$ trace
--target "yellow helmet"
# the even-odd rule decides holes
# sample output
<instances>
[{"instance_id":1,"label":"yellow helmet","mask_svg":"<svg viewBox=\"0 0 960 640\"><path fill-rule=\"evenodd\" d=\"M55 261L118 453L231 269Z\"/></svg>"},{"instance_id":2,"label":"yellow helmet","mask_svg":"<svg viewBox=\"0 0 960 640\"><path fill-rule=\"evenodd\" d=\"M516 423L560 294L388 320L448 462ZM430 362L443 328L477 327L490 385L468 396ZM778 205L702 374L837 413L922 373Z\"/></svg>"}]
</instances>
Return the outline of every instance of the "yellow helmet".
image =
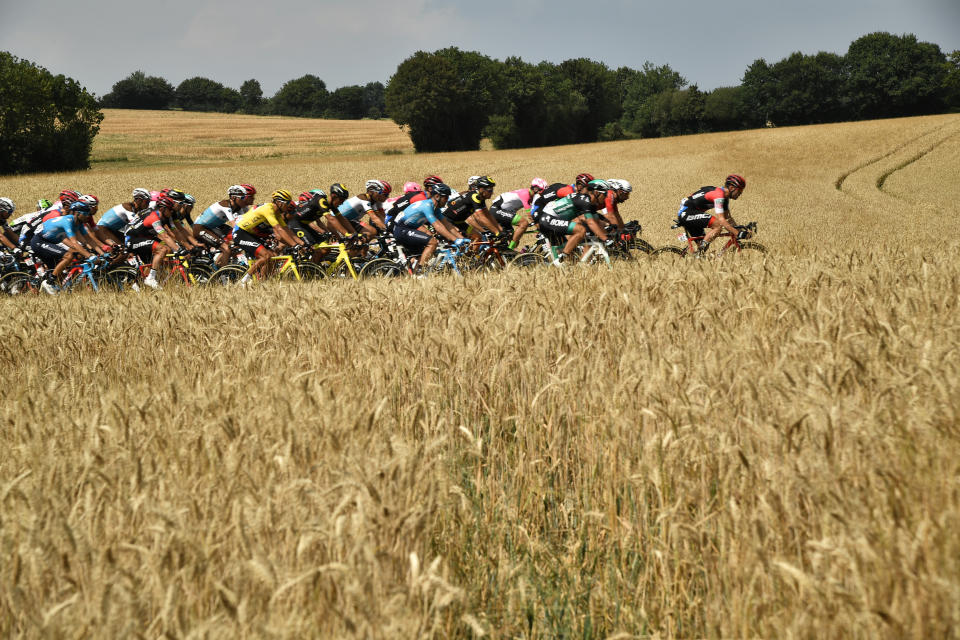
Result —
<instances>
[{"instance_id":1,"label":"yellow helmet","mask_svg":"<svg viewBox=\"0 0 960 640\"><path fill-rule=\"evenodd\" d=\"M289 191L281 189L274 191L270 198L273 200L278 200L287 203L293 202L293 197Z\"/></svg>"}]
</instances>

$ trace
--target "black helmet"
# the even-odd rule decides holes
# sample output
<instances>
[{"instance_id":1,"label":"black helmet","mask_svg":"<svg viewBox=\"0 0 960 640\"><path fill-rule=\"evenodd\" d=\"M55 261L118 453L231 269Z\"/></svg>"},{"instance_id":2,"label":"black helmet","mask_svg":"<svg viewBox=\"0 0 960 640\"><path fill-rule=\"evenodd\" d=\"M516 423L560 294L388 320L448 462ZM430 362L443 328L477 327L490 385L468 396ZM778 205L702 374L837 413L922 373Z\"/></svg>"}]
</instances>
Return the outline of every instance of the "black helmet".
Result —
<instances>
[{"instance_id":1,"label":"black helmet","mask_svg":"<svg viewBox=\"0 0 960 640\"><path fill-rule=\"evenodd\" d=\"M432 185L429 187L429 191L432 196L444 196L449 197L452 192L450 187L444 183L440 182Z\"/></svg>"},{"instance_id":2,"label":"black helmet","mask_svg":"<svg viewBox=\"0 0 960 640\"><path fill-rule=\"evenodd\" d=\"M341 198L345 200L349 197L349 193L347 189L343 184L338 182L331 185L329 191L331 196L336 196Z\"/></svg>"},{"instance_id":3,"label":"black helmet","mask_svg":"<svg viewBox=\"0 0 960 640\"><path fill-rule=\"evenodd\" d=\"M496 183L493 179L488 176L484 175L479 177L475 181L475 186L478 188L490 188L494 187Z\"/></svg>"}]
</instances>

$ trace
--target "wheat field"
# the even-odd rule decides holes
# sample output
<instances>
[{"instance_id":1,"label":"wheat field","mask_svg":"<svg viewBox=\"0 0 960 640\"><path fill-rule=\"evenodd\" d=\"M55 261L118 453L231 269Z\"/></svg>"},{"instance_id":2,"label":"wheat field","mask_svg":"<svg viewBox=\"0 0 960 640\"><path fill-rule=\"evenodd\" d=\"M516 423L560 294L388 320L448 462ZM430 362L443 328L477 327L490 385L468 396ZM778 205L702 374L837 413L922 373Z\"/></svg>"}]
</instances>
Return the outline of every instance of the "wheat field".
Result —
<instances>
[{"instance_id":1,"label":"wheat field","mask_svg":"<svg viewBox=\"0 0 960 640\"><path fill-rule=\"evenodd\" d=\"M178 185L208 203L236 181L299 190L341 180L354 190L374 175L398 184L436 171L458 188L470 174L488 173L509 189L536 175L559 181L582 171L631 180L635 192L622 211L644 225L644 236L657 245L676 241L669 225L681 197L736 170L749 185L733 209L738 221L759 220L758 239L771 249L765 260L625 263L388 282L263 283L245 291L170 287L159 293L1 299L0 363L8 376L0 416L0 635L5 637L666 638L924 638L960 636L960 261L946 220L959 214L960 116L953 115L503 152L385 155L378 147L341 155L253 160L242 156L120 168L109 163L84 173L0 178L0 192L22 204L69 186L118 202L135 186Z\"/></svg>"}]
</instances>

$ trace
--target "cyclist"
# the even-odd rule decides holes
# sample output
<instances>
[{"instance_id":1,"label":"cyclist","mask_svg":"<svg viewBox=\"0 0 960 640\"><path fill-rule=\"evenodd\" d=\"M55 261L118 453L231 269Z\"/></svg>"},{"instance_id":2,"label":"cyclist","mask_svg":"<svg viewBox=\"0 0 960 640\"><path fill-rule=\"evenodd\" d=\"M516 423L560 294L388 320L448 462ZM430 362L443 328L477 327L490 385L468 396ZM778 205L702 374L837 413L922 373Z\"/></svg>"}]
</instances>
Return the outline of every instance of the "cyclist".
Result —
<instances>
[{"instance_id":1,"label":"cyclist","mask_svg":"<svg viewBox=\"0 0 960 640\"><path fill-rule=\"evenodd\" d=\"M330 188L330 196L320 189L315 189L301 194L297 205L288 225L292 233L309 245L314 245L321 242L322 237L327 231L321 224L323 218L344 203L350 197L347 189L340 183L334 183ZM319 259L318 252L315 252L314 259Z\"/></svg>"},{"instance_id":2,"label":"cyclist","mask_svg":"<svg viewBox=\"0 0 960 640\"><path fill-rule=\"evenodd\" d=\"M602 219L617 229L618 234L624 233L624 226L623 218L620 214L618 205L628 200L632 191L632 186L628 181L621 179L607 179L606 181L611 188L608 192L604 203L604 207L599 213Z\"/></svg>"},{"instance_id":3,"label":"cyclist","mask_svg":"<svg viewBox=\"0 0 960 640\"><path fill-rule=\"evenodd\" d=\"M451 197L443 213L444 217L451 221L459 230L462 234L467 235L468 225L473 228L496 234L500 234L503 230L497 220L492 217L487 209L486 200L492 197L495 182L492 178L485 176L472 176L468 181L468 191ZM479 233L474 234L479 238Z\"/></svg>"},{"instance_id":4,"label":"cyclist","mask_svg":"<svg viewBox=\"0 0 960 640\"><path fill-rule=\"evenodd\" d=\"M139 213L130 224L126 234L126 245L144 264L150 264L151 268L143 283L155 289L161 288L156 276L167 254L179 250L179 246L174 238L169 226L177 203L167 195L162 193L157 196L154 209L147 209Z\"/></svg>"},{"instance_id":5,"label":"cyclist","mask_svg":"<svg viewBox=\"0 0 960 640\"><path fill-rule=\"evenodd\" d=\"M90 206L82 202L74 202L69 205L68 213L47 220L38 227L31 240L30 246L34 253L49 269L41 285L42 289L47 293L53 295L59 290L52 280L58 280L65 268L70 264L77 253L89 258L94 256L78 240L79 226L88 223L91 219Z\"/></svg>"},{"instance_id":6,"label":"cyclist","mask_svg":"<svg viewBox=\"0 0 960 640\"><path fill-rule=\"evenodd\" d=\"M132 191L131 201L119 204L110 209L101 216L96 225L95 231L100 241L112 246L122 243L122 235L127 226L132 222L136 215L148 208L150 201L150 192L143 188L137 188Z\"/></svg>"},{"instance_id":7,"label":"cyclist","mask_svg":"<svg viewBox=\"0 0 960 640\"><path fill-rule=\"evenodd\" d=\"M64 209L69 210L70 205L78 201L82 194L73 190L63 190L59 195L58 200L49 207L40 211L28 214L17 219L12 225L15 229L19 228L19 246L25 249L29 246L36 231L45 221L64 215Z\"/></svg>"},{"instance_id":8,"label":"cyclist","mask_svg":"<svg viewBox=\"0 0 960 640\"><path fill-rule=\"evenodd\" d=\"M229 260L231 253L230 243L231 239L232 225L238 217L249 210L248 200L252 200L252 196L246 187L238 184L229 187L226 199L211 204L198 218L192 225L192 236L214 249L220 248L220 252L215 257L215 263L219 266L224 266Z\"/></svg>"},{"instance_id":9,"label":"cyclist","mask_svg":"<svg viewBox=\"0 0 960 640\"><path fill-rule=\"evenodd\" d=\"M0 197L0 244L12 251L20 252L17 245L18 237L8 224L9 218L16 209L14 202L10 199L5 197Z\"/></svg>"},{"instance_id":10,"label":"cyclist","mask_svg":"<svg viewBox=\"0 0 960 640\"><path fill-rule=\"evenodd\" d=\"M547 203L538 218L537 223L540 229L550 238L568 236L564 246L554 263L557 267L568 260L573 252L584 239L588 230L592 232L608 246L613 243L597 220L597 211L602 207L610 187L604 180L593 180L586 184L586 194L572 194Z\"/></svg>"},{"instance_id":11,"label":"cyclist","mask_svg":"<svg viewBox=\"0 0 960 640\"><path fill-rule=\"evenodd\" d=\"M587 184L595 179L591 174L585 172L577 175L573 184L558 183L550 184L545 188L535 197L531 201L530 213L533 221L537 222L540 211L549 203L561 198L576 194L585 194L587 191Z\"/></svg>"},{"instance_id":12,"label":"cyclist","mask_svg":"<svg viewBox=\"0 0 960 640\"><path fill-rule=\"evenodd\" d=\"M332 211L327 217L327 221L330 228L342 237L356 233L362 233L368 240L376 236L376 230L386 230L385 217L383 203L389 195L392 189L389 183L383 180L371 179L365 183L365 193L354 196L346 200L336 211ZM361 218L368 213L374 227L361 223Z\"/></svg>"},{"instance_id":13,"label":"cyclist","mask_svg":"<svg viewBox=\"0 0 960 640\"><path fill-rule=\"evenodd\" d=\"M741 175L731 174L726 177L723 187L705 186L684 199L677 214L678 224L682 226L690 238L704 237L699 248L691 247L691 252L706 251L710 243L721 231L725 230L735 236L739 233L729 209L729 200L739 198L746 186L746 181Z\"/></svg>"},{"instance_id":14,"label":"cyclist","mask_svg":"<svg viewBox=\"0 0 960 640\"><path fill-rule=\"evenodd\" d=\"M271 201L240 216L237 220L234 229L234 243L242 249L248 258L254 261L249 273L241 281L245 283L249 281L251 273L256 273L262 278L268 276L272 267L271 259L277 254L263 245L263 241L272 234L283 246L293 247L299 245L305 247L309 246L307 242L293 235L287 225L287 221L292 214L296 206L289 191L280 189L271 194Z\"/></svg>"},{"instance_id":15,"label":"cyclist","mask_svg":"<svg viewBox=\"0 0 960 640\"><path fill-rule=\"evenodd\" d=\"M533 178L529 187L501 193L492 201L489 210L492 217L508 232L512 233L512 238L507 247L513 250L518 245L521 238L533 220L528 211L532 198L549 186L543 178Z\"/></svg>"},{"instance_id":16,"label":"cyclist","mask_svg":"<svg viewBox=\"0 0 960 640\"><path fill-rule=\"evenodd\" d=\"M419 271L421 265L426 264L432 256L438 244L436 233L453 242L458 246L469 244L469 240L463 237L456 227L443 218L439 212L446 204L451 192L450 187L442 182L433 184L429 188L429 197L411 204L395 218L392 232L398 243L407 249L414 255L421 255L416 267ZM428 228L433 233L428 233L420 228Z\"/></svg>"},{"instance_id":17,"label":"cyclist","mask_svg":"<svg viewBox=\"0 0 960 640\"><path fill-rule=\"evenodd\" d=\"M178 189L171 188L165 192L176 204L171 214L168 226L176 242L186 249L193 249L203 247L201 243L194 239L192 231L193 221L190 215L196 200L190 195Z\"/></svg>"},{"instance_id":18,"label":"cyclist","mask_svg":"<svg viewBox=\"0 0 960 640\"><path fill-rule=\"evenodd\" d=\"M385 222L388 230L392 230L393 223L397 216L413 203L429 198L428 192L432 186L443 182L441 177L434 175L430 175L425 178L423 182L423 186L421 190L406 192L392 203L392 206L386 209L385 218Z\"/></svg>"}]
</instances>

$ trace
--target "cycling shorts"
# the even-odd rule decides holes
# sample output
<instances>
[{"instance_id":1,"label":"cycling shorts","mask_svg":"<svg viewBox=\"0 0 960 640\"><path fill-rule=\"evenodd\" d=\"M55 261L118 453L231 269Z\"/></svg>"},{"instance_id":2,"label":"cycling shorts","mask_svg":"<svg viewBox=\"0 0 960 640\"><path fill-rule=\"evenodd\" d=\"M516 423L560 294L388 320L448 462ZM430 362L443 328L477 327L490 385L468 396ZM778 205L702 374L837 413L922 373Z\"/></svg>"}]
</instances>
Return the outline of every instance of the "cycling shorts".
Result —
<instances>
[{"instance_id":1,"label":"cycling shorts","mask_svg":"<svg viewBox=\"0 0 960 640\"><path fill-rule=\"evenodd\" d=\"M62 260L68 249L59 243L55 243L44 240L39 234L35 234L30 242L30 246L36 256L41 259L46 266L52 269Z\"/></svg>"},{"instance_id":2,"label":"cycling shorts","mask_svg":"<svg viewBox=\"0 0 960 640\"><path fill-rule=\"evenodd\" d=\"M265 247L259 238L242 229L236 228L234 232L234 244L243 250L247 257L253 259L257 258L257 254Z\"/></svg>"},{"instance_id":3,"label":"cycling shorts","mask_svg":"<svg viewBox=\"0 0 960 640\"><path fill-rule=\"evenodd\" d=\"M687 209L682 207L678 212L678 221L684 229L689 237L693 238L705 235L705 230L714 220L713 213L709 211L704 212L694 209Z\"/></svg>"},{"instance_id":4,"label":"cycling shorts","mask_svg":"<svg viewBox=\"0 0 960 640\"><path fill-rule=\"evenodd\" d=\"M308 225L297 220L292 220L288 222L288 228L297 238L302 239L307 243L311 245L320 243L322 238L310 227Z\"/></svg>"},{"instance_id":5,"label":"cycling shorts","mask_svg":"<svg viewBox=\"0 0 960 640\"><path fill-rule=\"evenodd\" d=\"M575 222L551 214L546 212L542 212L537 220L537 224L541 231L545 233L553 233L569 235L573 232L576 226Z\"/></svg>"},{"instance_id":6,"label":"cycling shorts","mask_svg":"<svg viewBox=\"0 0 960 640\"><path fill-rule=\"evenodd\" d=\"M415 228L409 227L400 223L396 223L393 229L393 233L398 243L406 249L413 255L420 255L431 240L432 236Z\"/></svg>"}]
</instances>

